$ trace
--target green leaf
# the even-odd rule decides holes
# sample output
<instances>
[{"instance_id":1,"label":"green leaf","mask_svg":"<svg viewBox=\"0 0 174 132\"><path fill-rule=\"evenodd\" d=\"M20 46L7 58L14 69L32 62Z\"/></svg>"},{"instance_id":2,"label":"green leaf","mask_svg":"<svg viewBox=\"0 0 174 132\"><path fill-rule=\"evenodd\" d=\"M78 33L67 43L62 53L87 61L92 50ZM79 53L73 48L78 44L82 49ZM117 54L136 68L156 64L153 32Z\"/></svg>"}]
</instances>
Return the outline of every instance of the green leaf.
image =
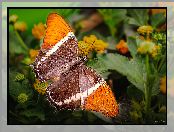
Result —
<instances>
[{"instance_id":1,"label":"green leaf","mask_svg":"<svg viewBox=\"0 0 174 132\"><path fill-rule=\"evenodd\" d=\"M112 50L116 50L116 43L119 41L114 37L110 36L106 38L108 39L107 40L108 44L109 44L107 49Z\"/></svg>"},{"instance_id":2,"label":"green leaf","mask_svg":"<svg viewBox=\"0 0 174 132\"><path fill-rule=\"evenodd\" d=\"M88 64L86 65L94 69L96 69L96 71L98 74L102 74L103 73L108 72L108 68L104 65L103 65L101 61L98 61L98 59L92 59L88 60L89 61L85 64ZM100 56L99 54L98 56Z\"/></svg>"},{"instance_id":3,"label":"green leaf","mask_svg":"<svg viewBox=\"0 0 174 132\"><path fill-rule=\"evenodd\" d=\"M128 9L127 12L128 10L128 15L130 15L128 23L131 24L138 26L141 26L149 24L148 23L149 18L148 14L148 10L146 9Z\"/></svg>"},{"instance_id":4,"label":"green leaf","mask_svg":"<svg viewBox=\"0 0 174 132\"><path fill-rule=\"evenodd\" d=\"M150 65L152 73L150 75L150 84L152 88L152 96L155 95L159 94L160 90L159 86L160 84L160 78L159 74L156 69L153 63L150 64L152 65Z\"/></svg>"},{"instance_id":5,"label":"green leaf","mask_svg":"<svg viewBox=\"0 0 174 132\"><path fill-rule=\"evenodd\" d=\"M10 55L17 54L26 54L26 50L20 45L20 42L17 37L15 32L14 31L10 31L9 34L9 49Z\"/></svg>"},{"instance_id":6,"label":"green leaf","mask_svg":"<svg viewBox=\"0 0 174 132\"><path fill-rule=\"evenodd\" d=\"M138 88L142 91L144 92L144 84L146 80L146 74L145 67L143 63L140 59L135 58L131 60L128 59L128 58L118 54L113 54L111 53L104 56L98 56L98 60L102 65L104 67L108 69L109 70L115 70L121 74L127 77L128 80Z\"/></svg>"},{"instance_id":7,"label":"green leaf","mask_svg":"<svg viewBox=\"0 0 174 132\"><path fill-rule=\"evenodd\" d=\"M110 73L107 68L107 67L104 66L101 62L96 59L92 59L90 60L86 63L87 65L88 66L96 70L97 73L101 75L104 79L107 79L109 74L110 74Z\"/></svg>"},{"instance_id":8,"label":"green leaf","mask_svg":"<svg viewBox=\"0 0 174 132\"><path fill-rule=\"evenodd\" d=\"M17 100L17 96L21 93L22 89L22 86L20 82L15 81L15 78L17 74L17 72L10 72L9 75L9 93L11 97L15 100Z\"/></svg>"},{"instance_id":9,"label":"green leaf","mask_svg":"<svg viewBox=\"0 0 174 132\"><path fill-rule=\"evenodd\" d=\"M109 53L105 55L98 55L96 60L91 60L91 62L87 64L90 66L100 73L105 73L102 71L105 71L114 70L123 75L126 76L129 81L137 88L144 93L145 93L145 89L147 85L147 73L145 65L145 63L142 57L141 58L137 56L136 56L130 60L126 57L118 54ZM152 95L157 95L159 92L159 77L157 72L155 70L157 69L153 69L152 75L151 73L149 78L150 82L149 83L151 84L148 86L152 88ZM134 53L134 50L132 50L132 53ZM152 66L151 64L151 68L153 68Z\"/></svg>"},{"instance_id":10,"label":"green leaf","mask_svg":"<svg viewBox=\"0 0 174 132\"><path fill-rule=\"evenodd\" d=\"M156 28L162 24L164 24L166 20L166 16L165 18L164 13L157 13L159 14L155 14L151 16L151 25L155 28Z\"/></svg>"},{"instance_id":11,"label":"green leaf","mask_svg":"<svg viewBox=\"0 0 174 132\"><path fill-rule=\"evenodd\" d=\"M117 10L113 9L98 9L99 13L102 15L105 22L108 26L113 37L117 31L116 28L117 30L116 25L117 27L119 23L123 21L126 17L127 10L123 9L115 9Z\"/></svg>"},{"instance_id":12,"label":"green leaf","mask_svg":"<svg viewBox=\"0 0 174 132\"><path fill-rule=\"evenodd\" d=\"M91 112L94 114L99 118L104 121L108 123L112 123L111 124L113 123L112 119L103 115L102 113L93 111Z\"/></svg>"},{"instance_id":13,"label":"green leaf","mask_svg":"<svg viewBox=\"0 0 174 132\"><path fill-rule=\"evenodd\" d=\"M18 72L10 71L9 74L9 93L12 98L17 101L17 99L18 95L22 93L26 93L28 95L28 99L31 99L33 94L32 91L32 89L29 83L28 79L26 79L21 82L15 81L15 78L17 74L19 74Z\"/></svg>"},{"instance_id":14,"label":"green leaf","mask_svg":"<svg viewBox=\"0 0 174 132\"><path fill-rule=\"evenodd\" d=\"M132 56L132 57L136 57L135 56L137 53L137 45L136 38L134 37L128 37L127 42L128 40L127 45L128 43L128 48Z\"/></svg>"},{"instance_id":15,"label":"green leaf","mask_svg":"<svg viewBox=\"0 0 174 132\"><path fill-rule=\"evenodd\" d=\"M39 120L44 121L45 119L45 115L43 111L43 110L35 108L30 108L32 109L28 109L24 111L20 112L20 115L24 116L28 118L37 118Z\"/></svg>"},{"instance_id":16,"label":"green leaf","mask_svg":"<svg viewBox=\"0 0 174 132\"><path fill-rule=\"evenodd\" d=\"M129 98L139 100L139 101L143 99L143 92L138 89L133 85L131 85L127 87L127 93Z\"/></svg>"}]
</instances>

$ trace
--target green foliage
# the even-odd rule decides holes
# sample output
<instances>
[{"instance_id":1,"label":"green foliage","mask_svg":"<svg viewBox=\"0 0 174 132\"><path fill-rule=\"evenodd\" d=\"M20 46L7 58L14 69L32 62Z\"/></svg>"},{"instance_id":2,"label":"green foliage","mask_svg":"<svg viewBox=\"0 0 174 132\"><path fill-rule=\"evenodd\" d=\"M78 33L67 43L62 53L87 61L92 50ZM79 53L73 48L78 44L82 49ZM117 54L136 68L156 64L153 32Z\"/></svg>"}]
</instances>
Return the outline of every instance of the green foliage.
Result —
<instances>
[{"instance_id":1,"label":"green foliage","mask_svg":"<svg viewBox=\"0 0 174 132\"><path fill-rule=\"evenodd\" d=\"M26 50L22 47L20 43L22 42L18 39L17 33L18 35L17 31L13 31L13 29L9 34L9 44L10 48L9 51L11 55L20 54L26 54Z\"/></svg>"},{"instance_id":2,"label":"green foliage","mask_svg":"<svg viewBox=\"0 0 174 132\"><path fill-rule=\"evenodd\" d=\"M138 48L137 41L139 40L134 38L136 37L128 37L127 41L129 52L130 50L131 56L135 58L135 57L137 53L137 46Z\"/></svg>"},{"instance_id":3,"label":"green foliage","mask_svg":"<svg viewBox=\"0 0 174 132\"><path fill-rule=\"evenodd\" d=\"M141 123L142 125L143 121L142 118L143 120L143 114L144 108L143 110L144 106L144 102L138 102L134 100L132 100L131 103L131 107L132 109L129 114L130 114L131 117L134 122L138 124L139 123Z\"/></svg>"},{"instance_id":4,"label":"green foliage","mask_svg":"<svg viewBox=\"0 0 174 132\"><path fill-rule=\"evenodd\" d=\"M148 23L149 18L148 11L147 9L128 9L127 11L129 16L130 14L130 17L128 17L128 23L133 25L140 26L147 25Z\"/></svg>"},{"instance_id":5,"label":"green foliage","mask_svg":"<svg viewBox=\"0 0 174 132\"><path fill-rule=\"evenodd\" d=\"M86 62L87 66L88 66L94 69L95 69L98 74L101 74L104 79L108 79L107 78L110 73L105 65L104 66L102 62L97 60L98 59L91 59L89 60L88 60L87 64Z\"/></svg>"},{"instance_id":6,"label":"green foliage","mask_svg":"<svg viewBox=\"0 0 174 132\"><path fill-rule=\"evenodd\" d=\"M160 13L152 15L151 20L151 25L155 28L156 28L161 25L165 23L166 21L166 16L165 18L164 13Z\"/></svg>"},{"instance_id":7,"label":"green foliage","mask_svg":"<svg viewBox=\"0 0 174 132\"><path fill-rule=\"evenodd\" d=\"M145 73L145 67L142 61L139 60L135 58L135 59L130 60L126 57L117 54L113 54L111 53L104 56L98 56L98 61L102 61L99 63L103 64L104 67L107 67L107 69L114 70L115 70L121 74L127 77L128 80L132 83L138 88L142 91L144 92L144 85L146 77Z\"/></svg>"},{"instance_id":8,"label":"green foliage","mask_svg":"<svg viewBox=\"0 0 174 132\"><path fill-rule=\"evenodd\" d=\"M28 100L32 98L32 90L28 80L27 79L19 81L16 81L16 76L17 76L22 73L12 72L10 72L9 77L9 83L10 81L9 86L9 93L12 98L17 101L18 100L17 97L22 93L26 93L24 94L28 95Z\"/></svg>"},{"instance_id":9,"label":"green foliage","mask_svg":"<svg viewBox=\"0 0 174 132\"><path fill-rule=\"evenodd\" d=\"M154 32L152 35L152 37L156 42L161 43L164 45L166 45L166 34L162 32Z\"/></svg>"},{"instance_id":10,"label":"green foliage","mask_svg":"<svg viewBox=\"0 0 174 132\"><path fill-rule=\"evenodd\" d=\"M145 94L133 85L129 85L127 88L127 94L130 99L133 99L138 101L142 100L144 95L142 94Z\"/></svg>"},{"instance_id":11,"label":"green foliage","mask_svg":"<svg viewBox=\"0 0 174 132\"><path fill-rule=\"evenodd\" d=\"M120 25L120 21L121 23L126 17L126 13L128 12L124 9L116 9L118 10L112 9L98 9L98 12L102 15L105 22L109 28L111 32L111 35L114 36L117 31L117 27L119 23Z\"/></svg>"},{"instance_id":12,"label":"green foliage","mask_svg":"<svg viewBox=\"0 0 174 132\"><path fill-rule=\"evenodd\" d=\"M39 121L37 120L44 121L45 119L45 114L43 110L42 109L34 108L30 108L32 109L27 109L24 111L22 111L19 113L20 115L25 117L29 119L30 120Z\"/></svg>"}]
</instances>

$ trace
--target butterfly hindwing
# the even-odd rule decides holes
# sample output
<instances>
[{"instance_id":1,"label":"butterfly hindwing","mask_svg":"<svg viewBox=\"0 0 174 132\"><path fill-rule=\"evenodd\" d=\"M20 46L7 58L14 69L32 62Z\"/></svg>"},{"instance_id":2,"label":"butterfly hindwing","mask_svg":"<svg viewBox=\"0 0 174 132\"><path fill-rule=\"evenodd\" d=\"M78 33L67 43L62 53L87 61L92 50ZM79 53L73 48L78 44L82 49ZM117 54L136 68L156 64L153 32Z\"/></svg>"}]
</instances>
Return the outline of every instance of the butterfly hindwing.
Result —
<instances>
[{"instance_id":1,"label":"butterfly hindwing","mask_svg":"<svg viewBox=\"0 0 174 132\"><path fill-rule=\"evenodd\" d=\"M118 112L118 106L115 99L113 94L110 88L106 83L102 77L98 75L95 71L90 68L87 67L82 63L79 64L74 66L67 72L61 75L61 77L54 81L47 89L47 96L50 103L60 110L61 109L69 109L73 110L81 107L81 108L86 110L100 112L108 116L113 116L117 114Z\"/></svg>"},{"instance_id":2,"label":"butterfly hindwing","mask_svg":"<svg viewBox=\"0 0 174 132\"><path fill-rule=\"evenodd\" d=\"M79 80L79 76L80 68L76 66L72 66L68 71L62 74L61 75L60 77L52 81L54 82L47 88L46 94L47 92L47 97L50 103L58 109L70 109L72 110L76 108L79 108L81 104L80 102L80 98L76 98L76 94L80 93Z\"/></svg>"}]
</instances>

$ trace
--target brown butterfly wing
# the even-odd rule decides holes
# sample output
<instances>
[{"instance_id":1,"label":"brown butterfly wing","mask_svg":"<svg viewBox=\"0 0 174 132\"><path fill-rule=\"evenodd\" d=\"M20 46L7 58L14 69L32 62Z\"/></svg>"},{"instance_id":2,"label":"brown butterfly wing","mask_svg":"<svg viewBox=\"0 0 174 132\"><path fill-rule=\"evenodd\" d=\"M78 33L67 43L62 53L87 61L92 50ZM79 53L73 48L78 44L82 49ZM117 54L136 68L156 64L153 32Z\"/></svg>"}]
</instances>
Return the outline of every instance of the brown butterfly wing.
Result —
<instances>
[{"instance_id":1,"label":"brown butterfly wing","mask_svg":"<svg viewBox=\"0 0 174 132\"><path fill-rule=\"evenodd\" d=\"M33 64L33 68L35 73L36 73L37 78L42 81L55 79L54 78L55 76L59 76L66 71L72 66L78 62L79 61L78 52L78 44L77 40L75 36L71 31L70 27L69 26L62 17L55 13L53 13L48 16L47 21L47 25L46 34L44 38L44 42L41 47L41 49Z\"/></svg>"},{"instance_id":2,"label":"brown butterfly wing","mask_svg":"<svg viewBox=\"0 0 174 132\"><path fill-rule=\"evenodd\" d=\"M118 106L114 96L111 90L104 80L95 71L90 68L87 67L82 63L79 64L74 66L67 72L61 75L61 77L47 88L47 96L50 103L58 109L69 109L73 110L81 107L81 108L86 110L100 112L109 117L116 116L118 113Z\"/></svg>"}]
</instances>

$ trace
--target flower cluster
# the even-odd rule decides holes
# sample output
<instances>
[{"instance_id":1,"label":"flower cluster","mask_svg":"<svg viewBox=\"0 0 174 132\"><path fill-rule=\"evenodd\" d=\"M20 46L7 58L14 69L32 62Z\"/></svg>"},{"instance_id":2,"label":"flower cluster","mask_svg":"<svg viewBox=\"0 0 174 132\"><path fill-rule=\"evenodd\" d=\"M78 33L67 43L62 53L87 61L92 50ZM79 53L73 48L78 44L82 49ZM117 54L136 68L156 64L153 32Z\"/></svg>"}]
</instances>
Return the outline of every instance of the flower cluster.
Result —
<instances>
[{"instance_id":1,"label":"flower cluster","mask_svg":"<svg viewBox=\"0 0 174 132\"><path fill-rule=\"evenodd\" d=\"M24 74L18 73L17 74L15 78L15 81L20 81L24 80L25 77Z\"/></svg>"},{"instance_id":2,"label":"flower cluster","mask_svg":"<svg viewBox=\"0 0 174 132\"><path fill-rule=\"evenodd\" d=\"M9 23L13 24L15 30L23 32L26 31L27 27L26 23L22 21L16 21L18 20L18 16L14 14L10 16L9 19Z\"/></svg>"},{"instance_id":3,"label":"flower cluster","mask_svg":"<svg viewBox=\"0 0 174 132\"><path fill-rule=\"evenodd\" d=\"M38 93L44 95L46 91L47 86L48 88L48 83L46 82L40 82L39 80L36 80L35 84L34 82L34 88L37 92L38 90Z\"/></svg>"},{"instance_id":4,"label":"flower cluster","mask_svg":"<svg viewBox=\"0 0 174 132\"><path fill-rule=\"evenodd\" d=\"M17 98L18 103L22 104L26 102L28 99L28 95L25 93L20 93Z\"/></svg>"},{"instance_id":5,"label":"flower cluster","mask_svg":"<svg viewBox=\"0 0 174 132\"><path fill-rule=\"evenodd\" d=\"M102 40L98 39L97 38L95 35L90 35L89 37L87 36L86 35L83 39L83 41L79 41L78 43L78 47L80 52L80 55L85 56L89 54L90 52L95 51L99 53L103 53L104 51L108 46L108 44Z\"/></svg>"},{"instance_id":6,"label":"flower cluster","mask_svg":"<svg viewBox=\"0 0 174 132\"><path fill-rule=\"evenodd\" d=\"M156 32L152 34L152 38L156 41L159 41L163 43L166 43L166 34L164 33Z\"/></svg>"},{"instance_id":7,"label":"flower cluster","mask_svg":"<svg viewBox=\"0 0 174 132\"><path fill-rule=\"evenodd\" d=\"M39 23L38 25L35 24L32 30L32 34L35 38L39 40L43 38L45 33L46 27L43 23Z\"/></svg>"},{"instance_id":8,"label":"flower cluster","mask_svg":"<svg viewBox=\"0 0 174 132\"><path fill-rule=\"evenodd\" d=\"M153 28L150 26L142 26L138 28L137 31L140 34L144 36L140 36L140 39L144 41L138 46L137 52L141 54L149 54L153 57L151 58L156 58L157 55L161 52L162 46L162 45L158 43L159 44L156 44L158 40L162 40L162 41L164 40L164 36L160 35L162 34L157 33L153 33Z\"/></svg>"},{"instance_id":9,"label":"flower cluster","mask_svg":"<svg viewBox=\"0 0 174 132\"><path fill-rule=\"evenodd\" d=\"M137 30L137 32L143 35L147 34L148 35L153 32L153 30L152 26L143 25L145 26L140 26Z\"/></svg>"},{"instance_id":10,"label":"flower cluster","mask_svg":"<svg viewBox=\"0 0 174 132\"><path fill-rule=\"evenodd\" d=\"M157 56L161 49L161 45L159 45L161 44L157 45L151 41L146 41L148 40L144 41L139 45L139 46L137 50L138 53L143 54L150 54L153 58Z\"/></svg>"},{"instance_id":11,"label":"flower cluster","mask_svg":"<svg viewBox=\"0 0 174 132\"><path fill-rule=\"evenodd\" d=\"M120 40L118 44L117 43L116 48L120 53L125 54L128 52L128 48L127 44L124 40Z\"/></svg>"}]
</instances>

